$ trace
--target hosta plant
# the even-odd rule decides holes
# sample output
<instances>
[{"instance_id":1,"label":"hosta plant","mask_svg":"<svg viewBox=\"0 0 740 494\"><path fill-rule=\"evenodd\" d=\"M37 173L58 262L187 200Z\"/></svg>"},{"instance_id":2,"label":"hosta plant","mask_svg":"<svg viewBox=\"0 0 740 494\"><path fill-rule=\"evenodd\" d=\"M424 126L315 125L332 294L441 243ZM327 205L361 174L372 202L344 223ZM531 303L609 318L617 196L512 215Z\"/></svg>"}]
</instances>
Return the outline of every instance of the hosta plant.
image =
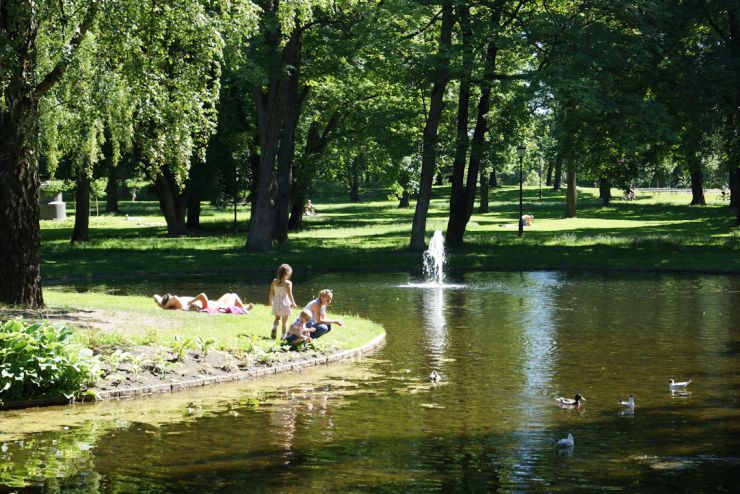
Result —
<instances>
[{"instance_id":1,"label":"hosta plant","mask_svg":"<svg viewBox=\"0 0 740 494\"><path fill-rule=\"evenodd\" d=\"M69 327L53 325L47 322L30 323L19 319L12 319L4 322L0 321L0 401L5 401L43 397L73 396L89 386L93 386L99 374L99 362L90 349L82 348L73 343L73 331Z\"/></svg>"}]
</instances>

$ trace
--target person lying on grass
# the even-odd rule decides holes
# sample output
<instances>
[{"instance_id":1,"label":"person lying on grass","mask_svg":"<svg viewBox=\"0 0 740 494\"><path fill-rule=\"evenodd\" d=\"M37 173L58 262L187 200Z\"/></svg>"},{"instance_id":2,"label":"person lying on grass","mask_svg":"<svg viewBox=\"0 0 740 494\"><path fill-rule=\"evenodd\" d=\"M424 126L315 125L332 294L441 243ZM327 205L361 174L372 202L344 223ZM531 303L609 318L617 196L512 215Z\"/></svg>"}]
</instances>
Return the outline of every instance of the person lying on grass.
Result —
<instances>
[{"instance_id":1,"label":"person lying on grass","mask_svg":"<svg viewBox=\"0 0 740 494\"><path fill-rule=\"evenodd\" d=\"M195 297L166 294L163 297L156 294L153 297L154 301L163 309L176 310L204 311L213 312L228 311L232 308L236 308L240 309L239 313L247 313L254 307L251 303L244 305L242 301L236 293L226 293L216 300L209 300L205 293L201 293Z\"/></svg>"}]
</instances>

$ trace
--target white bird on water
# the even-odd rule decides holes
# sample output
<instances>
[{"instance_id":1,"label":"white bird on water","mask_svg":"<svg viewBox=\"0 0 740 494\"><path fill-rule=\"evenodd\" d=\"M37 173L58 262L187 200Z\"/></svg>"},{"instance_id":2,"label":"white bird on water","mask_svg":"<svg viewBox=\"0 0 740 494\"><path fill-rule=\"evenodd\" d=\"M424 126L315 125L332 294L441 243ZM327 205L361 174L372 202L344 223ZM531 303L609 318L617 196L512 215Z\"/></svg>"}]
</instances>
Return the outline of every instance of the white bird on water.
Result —
<instances>
[{"instance_id":1,"label":"white bird on water","mask_svg":"<svg viewBox=\"0 0 740 494\"><path fill-rule=\"evenodd\" d=\"M692 380L690 380L682 382L675 382L674 379L670 379L669 382L669 390L672 391L681 391L686 390L687 386L692 383Z\"/></svg>"},{"instance_id":2,"label":"white bird on water","mask_svg":"<svg viewBox=\"0 0 740 494\"><path fill-rule=\"evenodd\" d=\"M573 448L574 446L574 438L572 433L569 433L567 438L560 439L556 441L556 444L558 448Z\"/></svg>"},{"instance_id":3,"label":"white bird on water","mask_svg":"<svg viewBox=\"0 0 740 494\"><path fill-rule=\"evenodd\" d=\"M436 370L433 370L428 377L429 381L437 383L435 382L437 382L441 381L442 377Z\"/></svg>"},{"instance_id":4,"label":"white bird on water","mask_svg":"<svg viewBox=\"0 0 740 494\"><path fill-rule=\"evenodd\" d=\"M556 398L556 402L559 406L564 407L580 407L581 401L585 401L584 397L577 393L573 399L566 398L564 397L560 397Z\"/></svg>"},{"instance_id":5,"label":"white bird on water","mask_svg":"<svg viewBox=\"0 0 740 494\"><path fill-rule=\"evenodd\" d=\"M620 401L619 403L620 405L625 407L630 410L634 410L635 406L635 403L634 396L630 394L627 401Z\"/></svg>"}]
</instances>

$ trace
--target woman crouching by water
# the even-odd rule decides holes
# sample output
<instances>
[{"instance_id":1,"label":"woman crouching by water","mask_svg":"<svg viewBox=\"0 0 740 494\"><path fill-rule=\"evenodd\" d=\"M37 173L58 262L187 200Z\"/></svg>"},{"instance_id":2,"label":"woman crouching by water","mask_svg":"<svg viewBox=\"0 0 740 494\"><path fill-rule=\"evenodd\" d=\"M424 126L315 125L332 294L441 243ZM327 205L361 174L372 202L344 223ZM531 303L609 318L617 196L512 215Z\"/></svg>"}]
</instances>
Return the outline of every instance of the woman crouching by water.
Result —
<instances>
[{"instance_id":1,"label":"woman crouching by water","mask_svg":"<svg viewBox=\"0 0 740 494\"><path fill-rule=\"evenodd\" d=\"M311 333L311 338L315 339L320 337L331 331L333 323L343 328L344 324L340 319L332 320L328 319L326 310L327 306L331 304L333 299L333 292L329 289L324 289L319 292L319 296L306 305L305 310L309 311L312 315L311 319L306 325L306 327L315 329Z\"/></svg>"}]
</instances>

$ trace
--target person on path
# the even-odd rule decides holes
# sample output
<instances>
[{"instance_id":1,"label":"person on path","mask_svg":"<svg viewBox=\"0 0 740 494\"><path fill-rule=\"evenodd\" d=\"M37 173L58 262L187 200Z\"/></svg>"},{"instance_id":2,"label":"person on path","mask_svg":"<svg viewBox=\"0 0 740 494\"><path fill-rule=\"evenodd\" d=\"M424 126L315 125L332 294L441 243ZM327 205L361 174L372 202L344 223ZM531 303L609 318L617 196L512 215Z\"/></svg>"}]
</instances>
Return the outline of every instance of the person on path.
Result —
<instances>
[{"instance_id":1,"label":"person on path","mask_svg":"<svg viewBox=\"0 0 740 494\"><path fill-rule=\"evenodd\" d=\"M268 304L272 306L272 313L275 317L271 334L272 339L277 338L277 330L278 324L282 319L282 328L281 339L285 338L287 320L291 313L291 309L297 307L293 296L292 285L290 278L292 274L292 269L290 265L286 264L281 264L278 269L276 278L271 283L268 300Z\"/></svg>"}]
</instances>

